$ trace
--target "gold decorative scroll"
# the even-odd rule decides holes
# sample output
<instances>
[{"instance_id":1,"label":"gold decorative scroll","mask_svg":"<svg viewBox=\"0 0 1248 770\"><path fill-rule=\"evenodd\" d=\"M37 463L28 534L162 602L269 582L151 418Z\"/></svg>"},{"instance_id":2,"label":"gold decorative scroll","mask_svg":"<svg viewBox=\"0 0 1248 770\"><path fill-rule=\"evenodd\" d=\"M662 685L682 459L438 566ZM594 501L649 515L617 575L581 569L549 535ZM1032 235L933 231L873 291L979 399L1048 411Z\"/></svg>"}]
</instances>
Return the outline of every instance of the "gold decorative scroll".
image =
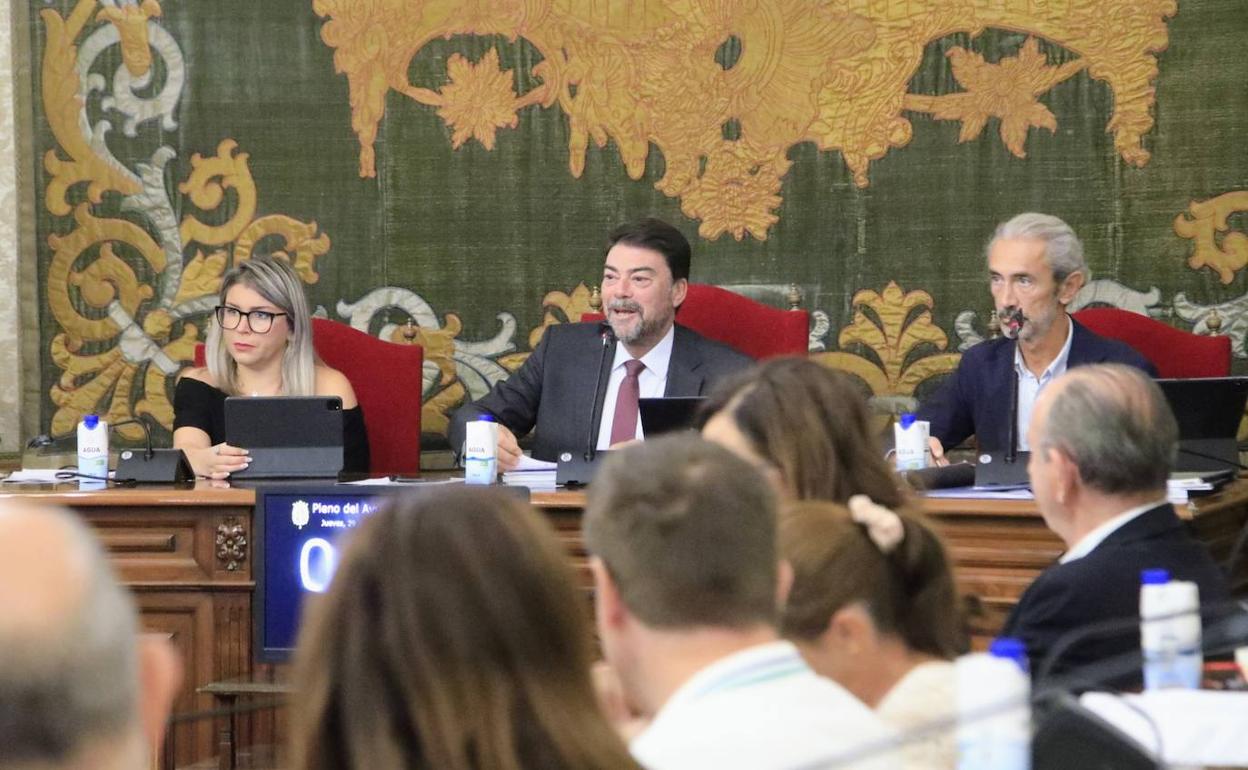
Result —
<instances>
[{"instance_id":1,"label":"gold decorative scroll","mask_svg":"<svg viewBox=\"0 0 1248 770\"><path fill-rule=\"evenodd\" d=\"M376 175L374 143L390 89L435 109L450 129L453 150L474 139L492 149L498 128L516 127L521 108L557 106L568 118L570 174L580 177L590 141L600 147L613 142L631 179L642 177L651 144L663 153L666 171L657 189L680 200L684 214L700 220L701 237L765 238L777 216L790 148L803 141L840 152L859 187L869 185L869 163L910 142L914 130L904 110L962 122L961 142L979 137L989 118L997 118L1008 151L1022 158L1030 128L1056 129L1056 118L1036 98L1081 70L1110 86L1115 106L1107 127L1124 162L1140 167L1150 159L1141 139L1152 128L1158 53L1168 46L1166 20L1177 12L1176 0L957 0L654 0L643 3L588 0L312 0L313 11L327 19L321 37L334 51L335 68L348 80L353 127L360 141L360 176ZM456 35L501 35L530 42L543 58L529 73L540 83L523 95L514 92L514 72L502 69L494 47L474 63L455 53L447 61L448 82L439 91L410 84L408 64L429 41ZM1018 53L994 64L960 47L950 52L954 76L963 91L938 96L908 92L927 45L956 32L977 34L989 27L1031 34ZM1051 67L1036 42L1041 38L1064 48L1075 58Z\"/></svg>"}]
</instances>

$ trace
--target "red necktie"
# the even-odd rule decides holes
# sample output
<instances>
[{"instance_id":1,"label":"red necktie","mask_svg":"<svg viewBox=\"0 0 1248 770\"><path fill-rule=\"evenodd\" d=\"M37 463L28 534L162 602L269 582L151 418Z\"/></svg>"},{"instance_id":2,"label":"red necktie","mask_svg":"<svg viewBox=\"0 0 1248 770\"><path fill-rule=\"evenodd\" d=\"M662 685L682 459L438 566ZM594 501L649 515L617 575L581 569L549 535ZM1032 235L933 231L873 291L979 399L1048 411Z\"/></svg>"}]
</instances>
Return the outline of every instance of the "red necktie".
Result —
<instances>
[{"instance_id":1,"label":"red necktie","mask_svg":"<svg viewBox=\"0 0 1248 770\"><path fill-rule=\"evenodd\" d=\"M619 387L614 412L609 445L613 446L618 443L635 439L637 426L639 395L640 391L639 375L645 366L639 359L630 359L624 363L626 374Z\"/></svg>"}]
</instances>

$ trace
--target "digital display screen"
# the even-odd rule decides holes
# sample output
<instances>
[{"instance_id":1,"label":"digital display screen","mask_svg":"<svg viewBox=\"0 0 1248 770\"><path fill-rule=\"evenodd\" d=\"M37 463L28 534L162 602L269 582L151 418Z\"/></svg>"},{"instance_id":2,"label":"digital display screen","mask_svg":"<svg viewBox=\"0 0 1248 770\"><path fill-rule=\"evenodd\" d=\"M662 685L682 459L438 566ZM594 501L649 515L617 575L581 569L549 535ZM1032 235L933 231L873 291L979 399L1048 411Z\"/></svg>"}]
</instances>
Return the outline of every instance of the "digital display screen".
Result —
<instances>
[{"instance_id":1,"label":"digital display screen","mask_svg":"<svg viewBox=\"0 0 1248 770\"><path fill-rule=\"evenodd\" d=\"M304 599L311 594L324 593L340 560L345 539L353 529L388 500L391 495L380 489L352 491L350 487L310 485L302 488L257 492L255 530L262 537L257 549L263 557L256 565L255 625L258 637L256 647L258 658L265 662L279 662L287 659L296 642Z\"/></svg>"},{"instance_id":2,"label":"digital display screen","mask_svg":"<svg viewBox=\"0 0 1248 770\"><path fill-rule=\"evenodd\" d=\"M309 596L327 591L351 531L396 495L411 496L443 489L443 485L436 483L363 487L342 484L309 482L301 485L263 486L257 488L253 530L257 559L253 570L256 586L253 602L253 628L255 657L259 662L274 663L288 660L297 640L304 600ZM530 499L529 489L522 487L495 487L526 502Z\"/></svg>"}]
</instances>

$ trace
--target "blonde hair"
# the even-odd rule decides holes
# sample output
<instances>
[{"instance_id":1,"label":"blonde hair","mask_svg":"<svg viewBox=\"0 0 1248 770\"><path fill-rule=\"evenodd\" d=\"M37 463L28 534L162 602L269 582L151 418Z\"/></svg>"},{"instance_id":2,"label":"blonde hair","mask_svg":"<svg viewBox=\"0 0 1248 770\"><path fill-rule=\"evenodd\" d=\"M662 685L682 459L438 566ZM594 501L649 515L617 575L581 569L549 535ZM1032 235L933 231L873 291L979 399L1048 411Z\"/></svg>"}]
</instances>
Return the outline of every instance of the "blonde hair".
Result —
<instances>
[{"instance_id":1,"label":"blonde hair","mask_svg":"<svg viewBox=\"0 0 1248 770\"><path fill-rule=\"evenodd\" d=\"M291 336L283 355L282 366L282 393L286 395L315 395L315 356L312 342L311 319L301 282L294 270L287 262L269 257L255 257L238 264L224 277L217 301L223 305L228 291L236 285L241 284L257 292L285 314L291 330ZM237 365L224 342L222 330L214 312L210 321L205 350L207 367L217 387L228 394L239 395Z\"/></svg>"}]
</instances>

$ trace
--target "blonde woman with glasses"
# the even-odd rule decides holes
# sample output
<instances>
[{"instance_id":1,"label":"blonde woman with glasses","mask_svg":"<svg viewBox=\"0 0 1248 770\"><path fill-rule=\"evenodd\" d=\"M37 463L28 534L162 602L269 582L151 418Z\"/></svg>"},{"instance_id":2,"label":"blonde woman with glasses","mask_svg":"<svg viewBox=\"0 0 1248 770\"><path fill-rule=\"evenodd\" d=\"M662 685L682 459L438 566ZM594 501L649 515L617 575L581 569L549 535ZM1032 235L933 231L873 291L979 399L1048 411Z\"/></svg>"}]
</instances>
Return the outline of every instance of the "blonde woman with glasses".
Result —
<instances>
[{"instance_id":1,"label":"blonde woman with glasses","mask_svg":"<svg viewBox=\"0 0 1248 770\"><path fill-rule=\"evenodd\" d=\"M302 286L294 270L284 261L263 256L241 262L223 278L218 302L210 322L205 349L207 367L186 370L177 384L174 400L174 447L183 449L196 475L222 480L251 462L246 449L225 444L224 406L227 396L319 395L341 397L344 414L344 471L367 472L369 463L368 447L363 418L355 393L346 377L317 359L312 346L311 320Z\"/></svg>"}]
</instances>

